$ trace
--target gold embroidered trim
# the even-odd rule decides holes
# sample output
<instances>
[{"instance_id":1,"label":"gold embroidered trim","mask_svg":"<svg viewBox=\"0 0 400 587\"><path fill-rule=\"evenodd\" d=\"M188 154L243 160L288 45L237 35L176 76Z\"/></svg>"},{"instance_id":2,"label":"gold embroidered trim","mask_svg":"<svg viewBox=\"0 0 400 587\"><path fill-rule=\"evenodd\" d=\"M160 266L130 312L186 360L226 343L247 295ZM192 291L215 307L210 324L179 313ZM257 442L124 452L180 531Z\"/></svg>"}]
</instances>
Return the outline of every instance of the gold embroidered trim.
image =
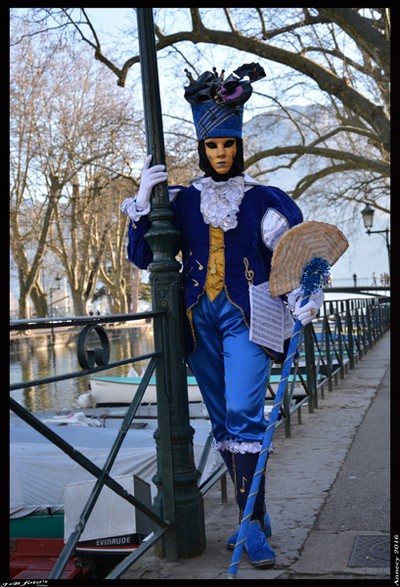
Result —
<instances>
[{"instance_id":1,"label":"gold embroidered trim","mask_svg":"<svg viewBox=\"0 0 400 587\"><path fill-rule=\"evenodd\" d=\"M234 489L234 493L235 501L237 501L237 476L236 465L233 452L231 452L232 460L233 480Z\"/></svg>"},{"instance_id":2,"label":"gold embroidered trim","mask_svg":"<svg viewBox=\"0 0 400 587\"><path fill-rule=\"evenodd\" d=\"M196 260L197 265L198 263L198 268L199 270L203 270L204 268L204 267L200 262Z\"/></svg>"},{"instance_id":3,"label":"gold embroidered trim","mask_svg":"<svg viewBox=\"0 0 400 587\"><path fill-rule=\"evenodd\" d=\"M192 309L195 304L191 307L191 308L186 311L188 312L186 312L189 323L190 328L194 343L193 350L191 354L195 352L197 344L196 339L193 323L192 313Z\"/></svg>"},{"instance_id":4,"label":"gold embroidered trim","mask_svg":"<svg viewBox=\"0 0 400 587\"><path fill-rule=\"evenodd\" d=\"M191 332L193 338L194 346L192 351L189 355L189 356L194 353L197 347L197 343L194 326L193 327L193 322L192 311L193 307L197 305L201 296L203 295L204 291L203 289L203 291L199 293L195 302L186 310L186 314L188 319Z\"/></svg>"},{"instance_id":5,"label":"gold embroidered trim","mask_svg":"<svg viewBox=\"0 0 400 587\"><path fill-rule=\"evenodd\" d=\"M243 260L245 267L245 275L248 282L248 285L253 285L254 275L254 271L249 269L249 260L245 257Z\"/></svg>"}]
</instances>

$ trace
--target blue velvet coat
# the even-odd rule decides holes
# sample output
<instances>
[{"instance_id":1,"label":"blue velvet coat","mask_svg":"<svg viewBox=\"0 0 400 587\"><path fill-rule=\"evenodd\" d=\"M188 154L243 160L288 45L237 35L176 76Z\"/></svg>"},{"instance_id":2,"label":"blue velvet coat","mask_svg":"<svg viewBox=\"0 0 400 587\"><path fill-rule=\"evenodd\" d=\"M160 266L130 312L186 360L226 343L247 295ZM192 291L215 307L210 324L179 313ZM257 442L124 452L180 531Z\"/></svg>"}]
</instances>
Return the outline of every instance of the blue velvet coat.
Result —
<instances>
[{"instance_id":1,"label":"blue velvet coat","mask_svg":"<svg viewBox=\"0 0 400 587\"><path fill-rule=\"evenodd\" d=\"M258 184L245 191L237 216L237 227L224 232L225 256L225 287L228 298L241 309L246 325L250 326L250 313L249 284L258 285L269 280L273 250L267 246L262 234L263 220L271 209L279 214L288 229L303 221L302 213L296 203L281 189ZM195 305L204 291L209 253L209 225L204 222L200 209L200 191L193 185L189 187L175 186L169 188L175 196L169 205L174 214L173 222L180 234L175 253L182 252L182 282L184 299L187 312ZM152 253L144 237L151 224L147 216L143 216L137 223L130 222L128 232L128 258L139 268L146 269L152 260ZM194 341L188 320L186 341L188 355L193 351ZM269 349L265 349L278 364L283 361L285 355Z\"/></svg>"}]
</instances>

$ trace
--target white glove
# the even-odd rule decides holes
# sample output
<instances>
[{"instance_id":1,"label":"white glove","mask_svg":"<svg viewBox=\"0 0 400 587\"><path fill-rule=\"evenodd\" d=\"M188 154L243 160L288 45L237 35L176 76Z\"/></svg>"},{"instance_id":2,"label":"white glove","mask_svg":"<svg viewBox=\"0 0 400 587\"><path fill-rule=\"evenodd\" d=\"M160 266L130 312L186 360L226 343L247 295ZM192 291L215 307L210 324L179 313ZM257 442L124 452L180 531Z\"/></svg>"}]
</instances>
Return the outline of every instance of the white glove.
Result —
<instances>
[{"instance_id":1,"label":"white glove","mask_svg":"<svg viewBox=\"0 0 400 587\"><path fill-rule=\"evenodd\" d=\"M288 304L290 309L293 313L294 317L301 322L302 326L304 326L310 322L316 317L318 312L324 301L324 294L322 289L320 288L317 292L310 295L309 300L304 306L300 307L303 295L302 288L299 287L288 294Z\"/></svg>"},{"instance_id":2,"label":"white glove","mask_svg":"<svg viewBox=\"0 0 400 587\"><path fill-rule=\"evenodd\" d=\"M143 210L149 206L152 189L157 184L167 180L168 175L165 169L165 165L160 164L149 167L153 155L149 154L146 159L142 170L142 174L140 186L136 201L137 208Z\"/></svg>"}]
</instances>

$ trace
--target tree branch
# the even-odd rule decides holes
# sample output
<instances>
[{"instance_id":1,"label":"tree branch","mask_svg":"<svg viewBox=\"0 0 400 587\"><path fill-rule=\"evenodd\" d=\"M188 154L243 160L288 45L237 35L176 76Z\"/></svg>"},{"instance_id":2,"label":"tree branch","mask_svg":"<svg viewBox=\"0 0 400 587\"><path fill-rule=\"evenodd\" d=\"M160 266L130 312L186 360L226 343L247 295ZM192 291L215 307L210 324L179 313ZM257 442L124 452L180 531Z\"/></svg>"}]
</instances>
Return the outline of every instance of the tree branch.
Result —
<instances>
[{"instance_id":1,"label":"tree branch","mask_svg":"<svg viewBox=\"0 0 400 587\"><path fill-rule=\"evenodd\" d=\"M247 168L264 158L281 156L293 154L300 155L314 155L320 157L345 161L349 164L351 163L353 168L364 169L370 170L383 175L387 175L390 170L389 164L375 160L368 159L346 151L327 148L319 148L308 146L296 145L298 146L275 147L271 149L263 150L246 159L245 166Z\"/></svg>"}]
</instances>

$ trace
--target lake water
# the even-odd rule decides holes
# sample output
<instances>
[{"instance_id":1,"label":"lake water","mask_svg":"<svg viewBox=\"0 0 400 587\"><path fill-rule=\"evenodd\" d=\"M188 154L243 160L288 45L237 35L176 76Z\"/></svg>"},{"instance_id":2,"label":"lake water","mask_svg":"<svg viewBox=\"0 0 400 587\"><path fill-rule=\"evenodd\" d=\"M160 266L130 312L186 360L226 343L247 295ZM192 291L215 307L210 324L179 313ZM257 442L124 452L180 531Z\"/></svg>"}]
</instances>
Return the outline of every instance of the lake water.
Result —
<instances>
[{"instance_id":1,"label":"lake water","mask_svg":"<svg viewBox=\"0 0 400 587\"><path fill-rule=\"evenodd\" d=\"M48 377L55 374L59 375L81 370L78 361L76 351L76 344L71 344L33 350L27 349L10 355L10 382L13 383ZM78 396L87 391L89 382L88 377L82 377L69 380L18 390L11 392L11 396L25 407L31 411L45 411L74 410L81 409L78 402ZM118 329L118 332L112 332L112 328L107 330L110 342L110 358L109 363L148 353L154 351L152 330L151 326ZM325 292L325 300L336 300L350 298L374 297L360 294L354 295L347 293ZM100 375L127 376L129 365L102 372ZM135 368L139 374L143 371L148 361L135 363Z\"/></svg>"},{"instance_id":2,"label":"lake water","mask_svg":"<svg viewBox=\"0 0 400 587\"><path fill-rule=\"evenodd\" d=\"M75 371L81 371L77 356L75 344L58 344L54 347L39 348L32 350L28 349L10 354L10 383L15 383L69 373ZM88 390L89 380L87 376L13 391L10 395L30 411L52 411L81 409L78 402L78 396ZM154 348L151 327L146 326L134 328L124 328L114 332L107 331L110 343L110 358L109 363L153 352ZM99 373L99 375L126 376L130 365L125 365L121 367ZM147 366L148 360L138 362L133 365L139 374Z\"/></svg>"}]
</instances>

